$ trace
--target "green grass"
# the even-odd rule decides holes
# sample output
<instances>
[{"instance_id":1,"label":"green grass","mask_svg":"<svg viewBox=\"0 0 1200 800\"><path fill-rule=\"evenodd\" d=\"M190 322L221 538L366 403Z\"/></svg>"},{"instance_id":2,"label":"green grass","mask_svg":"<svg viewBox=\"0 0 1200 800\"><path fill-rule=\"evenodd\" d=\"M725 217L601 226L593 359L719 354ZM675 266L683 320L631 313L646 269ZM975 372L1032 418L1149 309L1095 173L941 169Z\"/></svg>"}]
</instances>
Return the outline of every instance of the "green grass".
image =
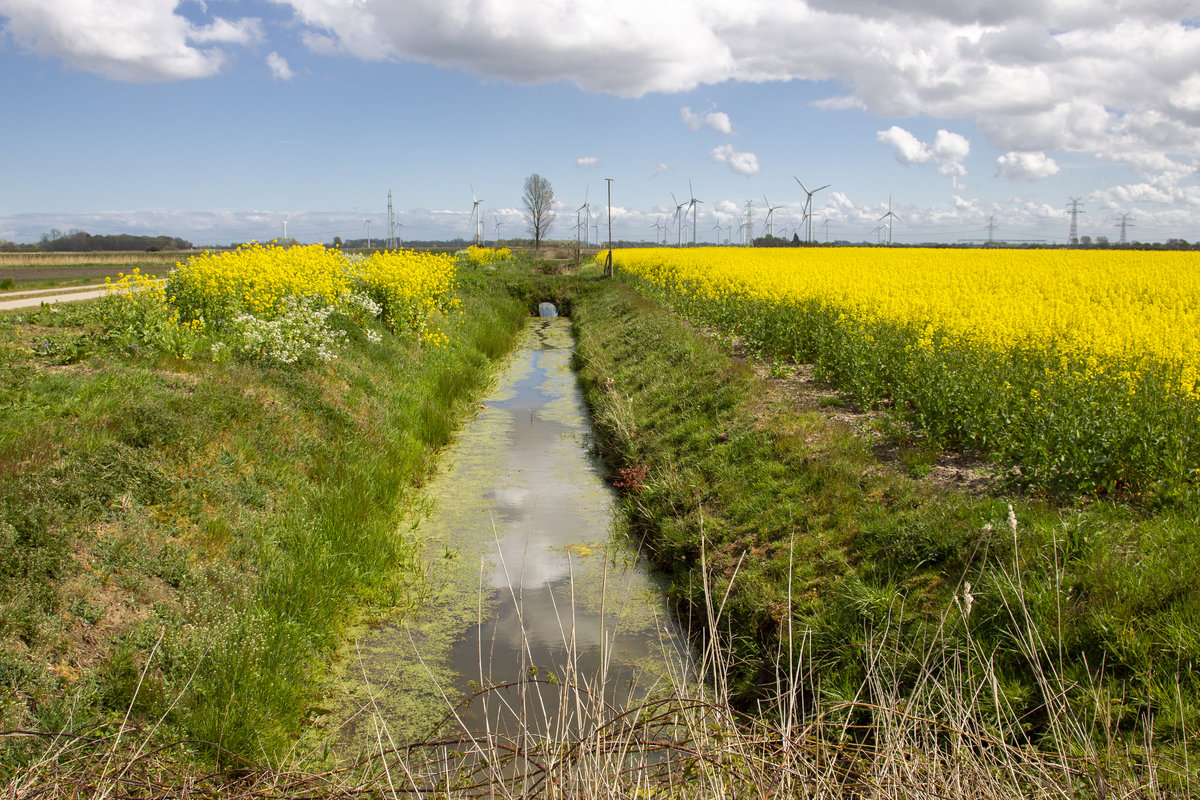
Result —
<instances>
[{"instance_id":1,"label":"green grass","mask_svg":"<svg viewBox=\"0 0 1200 800\"><path fill-rule=\"evenodd\" d=\"M470 280L461 311L441 321L451 343L440 349L380 330L381 343L370 343L357 326L349 326L350 345L331 365L288 370L176 360L139 350L108 351L97 333L95 303L0 316L0 684L0 729L82 730L101 720L125 715L163 734L212 743L231 753L270 755L284 751L306 717L332 653L360 614L401 612L419 599L421 567L408 527L414 522L413 491L426 478L459 419L489 378L491 361L507 352L528 311L491 282ZM18 764L29 755L26 742L2 739L0 764Z\"/></svg>"},{"instance_id":2,"label":"green grass","mask_svg":"<svg viewBox=\"0 0 1200 800\"><path fill-rule=\"evenodd\" d=\"M1013 490L1037 492L1068 500L1081 496L1159 506L1196 507L1200 474L1200 409L1179 364L1163 363L1134 354L1099 359L1055 343L1020 343L1006 348L927 329L923 324L860 320L836 306L813 301L781 303L732 292L716 299L693 287L644 283L642 288L694 322L738 336L746 348L764 358L813 364L814 374L867 408L887 408L936 447L970 448L1005 466L1004 479Z\"/></svg>"},{"instance_id":3,"label":"green grass","mask_svg":"<svg viewBox=\"0 0 1200 800\"><path fill-rule=\"evenodd\" d=\"M1050 671L1068 677L1069 701L1090 735L1135 746L1148 735L1164 746L1183 747L1200 727L1200 533L1194 516L1175 508L1158 511L1097 502L1055 503L1020 497L979 497L943 489L917 479L929 468L931 453L921 445L900 454L900 470L879 465L865 436L814 411L799 411L783 385L760 380L722 346L624 285L576 303L581 371L602 444L651 559L669 577L669 592L682 617L704 630L705 572L712 577L708 592L725 601L723 630L731 648L730 686L733 699L749 705L771 691L777 666L791 648L820 678L819 697L834 703L858 698L870 669L868 653L886 649L896 685L911 688L929 679L928 652L986 652L999 677L981 688L980 705L1014 708L1024 727L1014 733L1036 743L1052 736L1054 700L1041 677ZM1010 499L1018 522L1014 533L1008 524Z\"/></svg>"},{"instance_id":4,"label":"green grass","mask_svg":"<svg viewBox=\"0 0 1200 800\"><path fill-rule=\"evenodd\" d=\"M921 481L937 452L926 442L908 442L893 469L879 463L866 436L816 410L799 410L785 383L761 380L723 346L619 283L538 273L518 265L463 274L464 313L445 319L451 345L438 350L387 334L375 345L353 327L349 351L331 364L294 371L202 363L103 348L89 303L0 316L0 692L0 728L84 733L130 713L142 741L196 740L179 758L204 762L216 749L277 764L299 728L349 625L364 613L404 612L418 601L420 564L407 532L415 517L412 491L435 466L438 451L530 309L544 299L574 313L584 387L623 502L685 623L718 652L716 703L765 711L767 726L815 724L835 742L834 758L857 773L858 753L882 752L893 728L919 723L896 757L943 756L949 730L1113 762L1117 773L1151 753L1195 758L1200 718L1200 539L1195 518L1180 509L959 494ZM712 778L754 782L785 767L743 769L765 734L748 720L744 740L724 723L705 734L705 751L730 754ZM0 737L0 775L38 756L38 740ZM779 679L795 664L802 680Z\"/></svg>"}]
</instances>

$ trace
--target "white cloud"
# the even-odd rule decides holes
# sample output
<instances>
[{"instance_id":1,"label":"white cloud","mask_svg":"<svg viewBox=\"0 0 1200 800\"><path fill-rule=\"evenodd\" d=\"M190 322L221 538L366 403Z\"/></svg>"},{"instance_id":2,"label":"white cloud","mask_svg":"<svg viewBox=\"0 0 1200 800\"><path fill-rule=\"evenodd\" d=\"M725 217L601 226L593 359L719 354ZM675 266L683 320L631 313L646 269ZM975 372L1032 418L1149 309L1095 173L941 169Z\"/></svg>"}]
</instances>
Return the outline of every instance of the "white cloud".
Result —
<instances>
[{"instance_id":1,"label":"white cloud","mask_svg":"<svg viewBox=\"0 0 1200 800\"><path fill-rule=\"evenodd\" d=\"M799 0L782 4L774 0L612 0L604 4L580 4L563 0L521 3L510 0L408 0L402 4L367 0L269 0L294 11L297 36L315 52L345 54L366 60L402 60L464 70L521 85L570 81L587 91L637 97L652 92L679 92L726 82L804 81L837 83L830 97L815 104L822 109L861 109L876 116L970 119L1000 152L1067 151L1124 161L1147 175L1200 159L1200 35L1198 0L1071 0L1064 2L957 0ZM261 41L260 22L211 17L203 2L186 6L206 18L196 23L177 13L177 0L0 0L4 31L21 48L123 82L209 77L226 65L232 49ZM724 111L686 112L685 122L729 135L735 128ZM964 159L941 156L937 167L956 176Z\"/></svg>"},{"instance_id":2,"label":"white cloud","mask_svg":"<svg viewBox=\"0 0 1200 800\"><path fill-rule=\"evenodd\" d=\"M265 59L268 66L273 76L277 79L287 81L291 80L294 76L294 72L290 67L286 59L275 52L271 52Z\"/></svg>"},{"instance_id":3,"label":"white cloud","mask_svg":"<svg viewBox=\"0 0 1200 800\"><path fill-rule=\"evenodd\" d=\"M600 164L600 159L595 156L582 156L576 159L576 164L578 168L589 168L597 166Z\"/></svg>"},{"instance_id":4,"label":"white cloud","mask_svg":"<svg viewBox=\"0 0 1200 800\"><path fill-rule=\"evenodd\" d=\"M727 163L733 172L749 176L758 173L760 169L757 157L754 153L737 151L730 143L714 148L710 153L711 158L717 163Z\"/></svg>"},{"instance_id":5,"label":"white cloud","mask_svg":"<svg viewBox=\"0 0 1200 800\"><path fill-rule=\"evenodd\" d=\"M655 177L659 176L669 171L670 167L666 162L660 161L656 164L654 173L653 173Z\"/></svg>"},{"instance_id":6,"label":"white cloud","mask_svg":"<svg viewBox=\"0 0 1200 800\"><path fill-rule=\"evenodd\" d=\"M970 151L969 141L959 134L939 129L932 144L926 144L908 131L893 124L887 131L877 131L877 141L895 147L895 158L903 164L923 164L933 161L941 173L956 178L966 174L966 169L962 163Z\"/></svg>"},{"instance_id":7,"label":"white cloud","mask_svg":"<svg viewBox=\"0 0 1200 800\"><path fill-rule=\"evenodd\" d=\"M940 129L935 136L934 142L930 150L933 158L938 164L938 169L943 175L960 176L967 174L962 162L970 152L969 140L959 134Z\"/></svg>"},{"instance_id":8,"label":"white cloud","mask_svg":"<svg viewBox=\"0 0 1200 800\"><path fill-rule=\"evenodd\" d=\"M261 21L255 18L245 18L235 21L231 21L221 18L216 18L211 24L201 27L193 27L188 34L188 39L196 43L207 44L211 43L224 44L249 45L261 41L263 37L261 26Z\"/></svg>"},{"instance_id":9,"label":"white cloud","mask_svg":"<svg viewBox=\"0 0 1200 800\"><path fill-rule=\"evenodd\" d=\"M733 126L730 118L725 112L711 112L705 116L705 124L713 130L726 135L733 135Z\"/></svg>"},{"instance_id":10,"label":"white cloud","mask_svg":"<svg viewBox=\"0 0 1200 800\"><path fill-rule=\"evenodd\" d=\"M232 21L217 17L204 25L196 25L175 12L176 0L58 0L0 0L0 17L5 18L3 29L21 48L44 57L57 58L76 69L127 82L148 82L211 77L221 70L229 55L217 45L248 45L261 40L261 22L250 17Z\"/></svg>"},{"instance_id":11,"label":"white cloud","mask_svg":"<svg viewBox=\"0 0 1200 800\"><path fill-rule=\"evenodd\" d=\"M826 98L814 102L813 105L818 108L824 110L866 110L866 106L864 102L858 98L853 96L846 95Z\"/></svg>"},{"instance_id":12,"label":"white cloud","mask_svg":"<svg viewBox=\"0 0 1200 800\"><path fill-rule=\"evenodd\" d=\"M1055 161L1042 152L1010 152L997 158L997 174L1003 177L1016 180L1034 181L1057 174L1060 170Z\"/></svg>"},{"instance_id":13,"label":"white cloud","mask_svg":"<svg viewBox=\"0 0 1200 800\"><path fill-rule=\"evenodd\" d=\"M890 145L896 149L896 159L905 164L920 164L925 163L930 159L931 155L928 147L908 131L898 126L893 125L889 130L877 132L877 142Z\"/></svg>"},{"instance_id":14,"label":"white cloud","mask_svg":"<svg viewBox=\"0 0 1200 800\"><path fill-rule=\"evenodd\" d=\"M613 0L599 6L552 0L534 4L497 0L414 0L401 4L338 0L272 0L294 8L311 47L373 59L401 59L469 70L478 74L522 84L570 80L585 90L635 97L650 92L677 92L729 81L837 81L846 91L816 104L825 109L859 108L876 115L969 119L1002 151L1065 150L1111 156L1131 151L1200 159L1200 103L1194 90L1200 79L1200 28L1185 21L1198 13L1197 0L1148 0L1139 3L1084 0L1056 3L931 0L919 4L885 0L744 0L733 6L725 0ZM719 113L687 110L686 124L722 131ZM1147 110L1160 114L1174 126L1137 125ZM948 174L957 175L961 158L937 162Z\"/></svg>"},{"instance_id":15,"label":"white cloud","mask_svg":"<svg viewBox=\"0 0 1200 800\"><path fill-rule=\"evenodd\" d=\"M728 216L737 216L743 212L743 208L736 203L730 200L722 200L713 204L713 208L716 213Z\"/></svg>"},{"instance_id":16,"label":"white cloud","mask_svg":"<svg viewBox=\"0 0 1200 800\"><path fill-rule=\"evenodd\" d=\"M681 107L681 118L685 126L691 130L697 130L706 126L719 133L732 136L734 130L731 119L726 113L714 111L706 113L702 115L695 112L689 107Z\"/></svg>"}]
</instances>

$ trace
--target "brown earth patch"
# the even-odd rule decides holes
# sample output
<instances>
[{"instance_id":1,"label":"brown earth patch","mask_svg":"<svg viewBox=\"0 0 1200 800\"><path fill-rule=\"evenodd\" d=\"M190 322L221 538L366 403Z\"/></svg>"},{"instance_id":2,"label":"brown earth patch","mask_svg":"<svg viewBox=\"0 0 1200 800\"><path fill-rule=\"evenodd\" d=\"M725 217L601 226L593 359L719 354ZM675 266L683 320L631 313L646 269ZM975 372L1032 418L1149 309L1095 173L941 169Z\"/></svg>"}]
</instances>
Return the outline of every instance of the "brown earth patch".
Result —
<instances>
[{"instance_id":1,"label":"brown earth patch","mask_svg":"<svg viewBox=\"0 0 1200 800\"><path fill-rule=\"evenodd\" d=\"M749 366L760 380L774 392L780 392L787 396L795 410L817 413L831 422L844 426L866 441L880 465L912 475L903 465L904 447L896 437L886 435L884 431L891 429L907 430L906 424L898 421L885 410L860 408L839 392L814 378L814 364L770 364L754 358L741 340L735 337L729 344L732 360ZM933 460L925 474L914 479L936 486L955 489L979 495L992 493L998 484L995 468L978 453L949 451L930 453Z\"/></svg>"},{"instance_id":2,"label":"brown earth patch","mask_svg":"<svg viewBox=\"0 0 1200 800\"><path fill-rule=\"evenodd\" d=\"M128 271L135 265L129 265L128 269L122 265L110 264L100 264L65 267L0 267L0 279L11 278L18 284L48 281L65 281L89 279L98 280L107 277L115 277L119 272ZM168 265L152 265L156 267L163 267L162 271L166 273Z\"/></svg>"}]
</instances>

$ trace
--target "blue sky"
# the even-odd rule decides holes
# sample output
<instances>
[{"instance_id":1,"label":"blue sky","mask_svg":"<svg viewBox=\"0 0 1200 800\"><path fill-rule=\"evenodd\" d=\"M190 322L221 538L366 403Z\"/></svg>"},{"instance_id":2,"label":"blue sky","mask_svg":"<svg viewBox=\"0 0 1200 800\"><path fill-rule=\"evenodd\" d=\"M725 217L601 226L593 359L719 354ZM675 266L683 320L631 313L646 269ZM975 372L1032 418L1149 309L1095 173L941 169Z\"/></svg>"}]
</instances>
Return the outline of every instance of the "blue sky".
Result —
<instances>
[{"instance_id":1,"label":"blue sky","mask_svg":"<svg viewBox=\"0 0 1200 800\"><path fill-rule=\"evenodd\" d=\"M1034 2L1030 0L613 0L603 5L529 0L0 0L0 238L32 242L51 229L178 235L202 245L274 238L286 232L305 242L386 232L386 197L390 188L404 240L471 237L472 190L482 202L485 238L527 235L519 202L525 177L536 171L550 180L559 202L553 237L574 237L577 208L588 198L597 223L611 177L615 239L655 239L660 219L676 241L675 201L696 194L698 240L740 239L748 200L756 236L762 233L769 198L777 235L801 227L805 197L794 177L814 189L814 237L874 242L891 198L896 242L949 241L995 238L1063 241L1068 234L1067 199L1082 198L1079 234L1120 239L1119 215L1128 214L1130 240L1200 239L1200 0Z\"/></svg>"}]
</instances>

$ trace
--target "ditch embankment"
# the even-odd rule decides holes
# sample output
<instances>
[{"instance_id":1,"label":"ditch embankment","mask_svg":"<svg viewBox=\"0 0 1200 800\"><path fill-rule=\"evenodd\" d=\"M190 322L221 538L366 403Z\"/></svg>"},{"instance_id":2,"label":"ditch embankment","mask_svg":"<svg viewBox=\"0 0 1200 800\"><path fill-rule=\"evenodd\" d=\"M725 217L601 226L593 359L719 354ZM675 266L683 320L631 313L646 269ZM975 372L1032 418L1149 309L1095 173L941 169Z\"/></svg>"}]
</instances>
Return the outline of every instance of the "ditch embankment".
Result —
<instances>
[{"instance_id":1,"label":"ditch embankment","mask_svg":"<svg viewBox=\"0 0 1200 800\"><path fill-rule=\"evenodd\" d=\"M288 750L323 685L330 657L362 614L398 613L420 601L422 565L410 531L419 488L433 471L439 453L492 375L492 363L510 350L528 310L493 283L467 283L461 311L441 320L449 343L435 348L381 329L373 342L355 325L347 325L349 340L338 360L307 368L277 368L173 359L136 349L112 353L96 336L95 304L71 305L0 316L0 683L0 729L91 735L100 724L125 718L154 733L147 741L190 740L186 749L204 761L221 752L272 760ZM45 744L39 737L0 737L0 765L21 764Z\"/></svg>"},{"instance_id":2,"label":"ditch embankment","mask_svg":"<svg viewBox=\"0 0 1200 800\"><path fill-rule=\"evenodd\" d=\"M450 344L436 349L384 333L379 343L352 334L346 353L332 364L294 370L211 364L105 350L93 339L89 305L0 317L0 682L0 775L10 786L106 789L113 765L142 782L124 784L125 796L220 795L348 796L444 760L444 780L456 780L455 740L411 751L421 762L377 758L362 770L334 773L289 759L355 623L430 608L415 521L423 512L418 494L460 421L475 407L536 302L549 299L572 316L577 334L576 362L596 429L596 446L644 553L660 569L679 619L693 633L712 687L700 701L615 713L583 737L534 754L496 751L498 768L461 791L549 797L580 774L593 781L570 796L918 796L969 790L979 797L1187 794L1200 720L1200 537L1192 510L1061 503L991 494L985 480L935 481L937 453L878 458L906 447L894 422L842 406L834 393L797 398L798 365L754 363L618 282L531 273L527 266L464 272L462 312L443 319ZM214 763L224 770L196 783L198 765ZM538 780L514 788L510 781L536 767ZM622 759L635 752L652 754L635 769ZM155 746L174 741L168 760Z\"/></svg>"},{"instance_id":3,"label":"ditch embankment","mask_svg":"<svg viewBox=\"0 0 1200 800\"><path fill-rule=\"evenodd\" d=\"M1200 718L1200 536L1193 508L1144 508L1096 502L1053 502L989 491L985 465L953 466L961 457L905 452L904 427L890 416L845 408L832 393L798 392L802 365L752 363L729 340L696 329L626 286L616 284L576 305L581 374L603 447L626 490L623 501L650 560L668 576L668 593L682 619L704 619L712 597L721 598L722 618L705 633L729 652L729 700L748 709L777 695L781 672L808 675L808 703L848 709L847 724L872 726L879 710L910 702L930 685L969 687L970 705L980 724L1014 743L1091 754L1098 763L1153 751L1195 764ZM955 703L924 710L955 729Z\"/></svg>"}]
</instances>

